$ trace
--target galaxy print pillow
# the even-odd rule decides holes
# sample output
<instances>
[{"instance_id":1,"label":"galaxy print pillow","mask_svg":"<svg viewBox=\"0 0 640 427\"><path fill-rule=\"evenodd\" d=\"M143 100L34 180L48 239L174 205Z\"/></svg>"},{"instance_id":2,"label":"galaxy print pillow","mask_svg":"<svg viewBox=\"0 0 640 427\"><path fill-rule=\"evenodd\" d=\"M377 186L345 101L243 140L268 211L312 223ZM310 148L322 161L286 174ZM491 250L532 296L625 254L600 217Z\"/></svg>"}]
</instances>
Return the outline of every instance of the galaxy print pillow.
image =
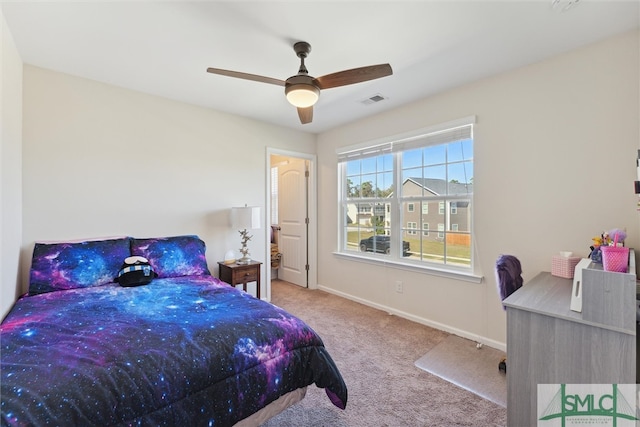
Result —
<instances>
[{"instance_id":1,"label":"galaxy print pillow","mask_svg":"<svg viewBox=\"0 0 640 427\"><path fill-rule=\"evenodd\" d=\"M153 269L157 273L160 278L200 275L210 275L205 255L205 243L195 235L190 235L186 236L179 236L159 238L138 239L134 238L131 241L131 254L134 256L140 256L147 258Z\"/></svg>"},{"instance_id":2,"label":"galaxy print pillow","mask_svg":"<svg viewBox=\"0 0 640 427\"><path fill-rule=\"evenodd\" d=\"M47 243L35 243L30 274L29 295L35 295L48 292L104 285L113 281L117 275L123 260L130 255L130 238L118 238L114 239L74 242Z\"/></svg>"}]
</instances>

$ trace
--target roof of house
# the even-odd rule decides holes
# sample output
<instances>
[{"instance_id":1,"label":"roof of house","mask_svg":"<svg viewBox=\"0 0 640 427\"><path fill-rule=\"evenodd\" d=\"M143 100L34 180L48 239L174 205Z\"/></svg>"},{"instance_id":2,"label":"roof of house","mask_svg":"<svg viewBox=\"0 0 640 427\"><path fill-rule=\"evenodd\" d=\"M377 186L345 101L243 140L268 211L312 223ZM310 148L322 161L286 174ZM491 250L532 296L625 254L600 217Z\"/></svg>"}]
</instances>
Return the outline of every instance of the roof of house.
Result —
<instances>
[{"instance_id":1,"label":"roof of house","mask_svg":"<svg viewBox=\"0 0 640 427\"><path fill-rule=\"evenodd\" d=\"M442 179L420 178L411 177L406 179L403 185L408 181L411 181L436 195L453 194L473 194L473 184L471 183L448 182ZM449 186L449 190L447 193L447 184Z\"/></svg>"}]
</instances>

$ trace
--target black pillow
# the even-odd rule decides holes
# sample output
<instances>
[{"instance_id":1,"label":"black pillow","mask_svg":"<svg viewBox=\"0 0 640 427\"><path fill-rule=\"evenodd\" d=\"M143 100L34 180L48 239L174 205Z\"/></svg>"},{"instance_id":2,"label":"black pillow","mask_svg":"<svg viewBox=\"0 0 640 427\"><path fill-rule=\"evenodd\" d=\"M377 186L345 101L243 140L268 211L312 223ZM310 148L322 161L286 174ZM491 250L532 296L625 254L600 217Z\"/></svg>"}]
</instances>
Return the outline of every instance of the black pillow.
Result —
<instances>
[{"instance_id":1,"label":"black pillow","mask_svg":"<svg viewBox=\"0 0 640 427\"><path fill-rule=\"evenodd\" d=\"M151 282L158 275L154 271L146 258L139 256L132 256L125 259L119 272L117 277L114 281L125 287L131 287L145 285Z\"/></svg>"}]
</instances>

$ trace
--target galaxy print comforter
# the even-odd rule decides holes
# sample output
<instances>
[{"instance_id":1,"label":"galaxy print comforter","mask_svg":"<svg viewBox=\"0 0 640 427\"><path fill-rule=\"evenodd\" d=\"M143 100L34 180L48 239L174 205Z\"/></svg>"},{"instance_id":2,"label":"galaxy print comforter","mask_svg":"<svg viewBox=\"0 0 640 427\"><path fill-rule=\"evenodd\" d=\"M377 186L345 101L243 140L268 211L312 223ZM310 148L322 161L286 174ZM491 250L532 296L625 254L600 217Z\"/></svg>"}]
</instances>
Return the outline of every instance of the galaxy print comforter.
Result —
<instances>
[{"instance_id":1,"label":"galaxy print comforter","mask_svg":"<svg viewBox=\"0 0 640 427\"><path fill-rule=\"evenodd\" d=\"M1 362L1 425L99 426L130 425L230 426L255 412L289 391L314 383L324 389L335 406L345 408L348 390L337 368L317 334L304 322L281 309L233 288L208 275L156 279L149 285L127 289L111 282L100 286L44 293L19 299L0 326Z\"/></svg>"}]
</instances>

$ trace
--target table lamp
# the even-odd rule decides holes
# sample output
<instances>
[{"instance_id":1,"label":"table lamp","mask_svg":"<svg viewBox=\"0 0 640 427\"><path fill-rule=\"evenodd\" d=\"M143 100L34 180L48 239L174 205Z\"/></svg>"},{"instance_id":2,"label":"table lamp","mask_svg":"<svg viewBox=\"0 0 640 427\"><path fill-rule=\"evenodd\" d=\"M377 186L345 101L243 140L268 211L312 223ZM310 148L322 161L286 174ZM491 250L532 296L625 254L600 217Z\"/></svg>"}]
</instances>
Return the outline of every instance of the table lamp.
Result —
<instances>
[{"instance_id":1,"label":"table lamp","mask_svg":"<svg viewBox=\"0 0 640 427\"><path fill-rule=\"evenodd\" d=\"M249 234L248 229L260 229L260 207L249 207L245 205L244 207L233 207L231 211L231 217L232 227L240 231L242 248L240 250L242 257L235 262L238 264L248 264L251 260L247 246L247 243L253 236Z\"/></svg>"}]
</instances>

